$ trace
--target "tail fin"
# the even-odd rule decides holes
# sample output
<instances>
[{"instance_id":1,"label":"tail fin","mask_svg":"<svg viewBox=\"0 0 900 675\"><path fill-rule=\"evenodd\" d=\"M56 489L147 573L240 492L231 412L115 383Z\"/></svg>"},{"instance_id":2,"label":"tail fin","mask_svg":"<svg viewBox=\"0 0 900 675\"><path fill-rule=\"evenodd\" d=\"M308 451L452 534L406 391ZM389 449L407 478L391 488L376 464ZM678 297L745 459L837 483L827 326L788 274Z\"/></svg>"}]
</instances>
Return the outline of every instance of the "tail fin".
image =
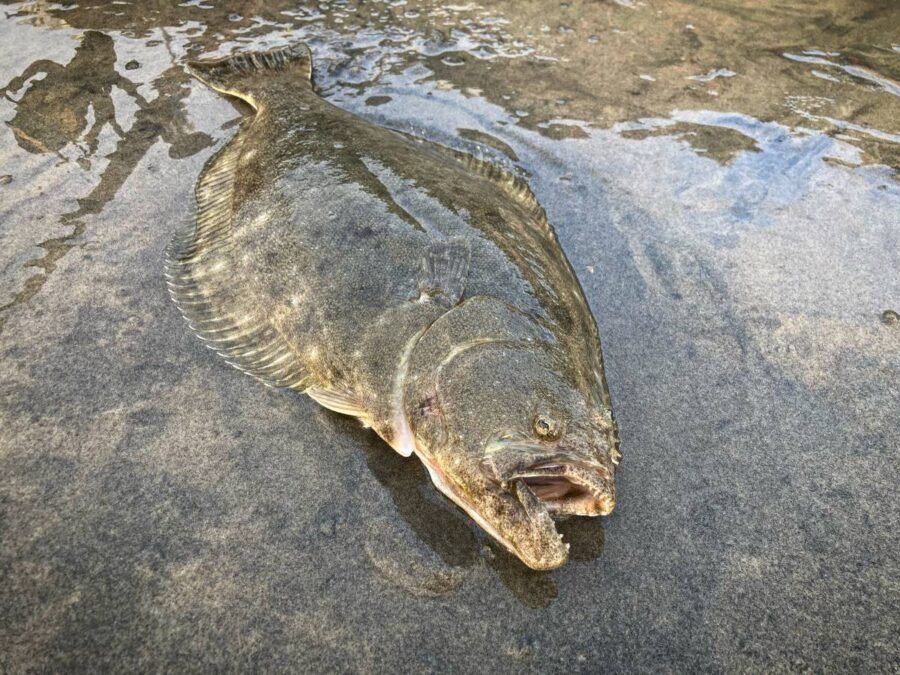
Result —
<instances>
[{"instance_id":1,"label":"tail fin","mask_svg":"<svg viewBox=\"0 0 900 675\"><path fill-rule=\"evenodd\" d=\"M215 90L244 100L257 109L265 103L270 93L282 91L287 87L312 87L312 59L310 51L304 43L295 44L260 52L246 52L215 60L188 62L187 67L189 73Z\"/></svg>"}]
</instances>

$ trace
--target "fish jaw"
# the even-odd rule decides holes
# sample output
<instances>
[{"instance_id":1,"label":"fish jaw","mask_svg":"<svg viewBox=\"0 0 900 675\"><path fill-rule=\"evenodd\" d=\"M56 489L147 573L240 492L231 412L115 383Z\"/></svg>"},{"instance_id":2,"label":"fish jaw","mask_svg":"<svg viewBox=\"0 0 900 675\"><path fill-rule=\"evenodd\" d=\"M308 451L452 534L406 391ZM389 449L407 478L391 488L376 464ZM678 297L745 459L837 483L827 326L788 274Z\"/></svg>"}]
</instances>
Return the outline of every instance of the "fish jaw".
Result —
<instances>
[{"instance_id":1,"label":"fish jaw","mask_svg":"<svg viewBox=\"0 0 900 675\"><path fill-rule=\"evenodd\" d=\"M476 466L473 472L454 470L459 477L454 479L430 453L424 451L417 445L415 452L426 468L436 488L464 511L488 534L530 568L539 571L547 571L561 567L569 560L569 545L557 530L549 511L524 481L518 481L508 488L499 486L484 477L482 470Z\"/></svg>"}]
</instances>

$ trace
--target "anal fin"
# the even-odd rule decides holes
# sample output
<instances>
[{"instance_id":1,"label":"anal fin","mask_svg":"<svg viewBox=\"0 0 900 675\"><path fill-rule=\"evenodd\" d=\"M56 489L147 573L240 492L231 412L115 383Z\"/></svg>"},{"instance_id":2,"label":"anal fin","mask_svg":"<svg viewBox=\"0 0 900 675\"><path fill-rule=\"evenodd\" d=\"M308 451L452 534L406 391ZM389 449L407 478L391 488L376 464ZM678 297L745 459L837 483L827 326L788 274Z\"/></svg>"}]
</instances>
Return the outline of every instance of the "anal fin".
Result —
<instances>
[{"instance_id":1,"label":"anal fin","mask_svg":"<svg viewBox=\"0 0 900 675\"><path fill-rule=\"evenodd\" d=\"M242 147L243 132L239 132L205 167L198 181L195 192L197 211L195 220L173 240L168 250L166 273L170 294L191 328L209 347L223 356L230 364L270 386L304 390L309 380L307 371L291 344L287 341L260 304L254 301L253 292L235 271L235 248L232 232L234 182Z\"/></svg>"}]
</instances>

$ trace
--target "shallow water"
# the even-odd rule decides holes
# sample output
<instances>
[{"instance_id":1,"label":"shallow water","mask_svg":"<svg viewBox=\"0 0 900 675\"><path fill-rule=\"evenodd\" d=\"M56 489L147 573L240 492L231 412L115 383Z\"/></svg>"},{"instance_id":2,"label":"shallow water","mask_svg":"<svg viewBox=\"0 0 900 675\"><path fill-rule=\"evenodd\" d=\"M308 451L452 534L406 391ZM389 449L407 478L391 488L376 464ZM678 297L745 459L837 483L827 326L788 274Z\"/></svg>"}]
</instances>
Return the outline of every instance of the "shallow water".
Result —
<instances>
[{"instance_id":1,"label":"shallow water","mask_svg":"<svg viewBox=\"0 0 900 675\"><path fill-rule=\"evenodd\" d=\"M449 669L647 670L832 669L889 670L900 658L897 468L900 356L900 125L900 11L893 2L752 3L730 2L331 2L260 2L2 3L0 74L0 353L0 664L3 670L92 668ZM568 521L574 561L552 574L530 573L436 494L420 466L397 456L367 431L301 397L267 389L229 369L190 335L164 290L161 252L191 210L191 188L204 161L230 136L243 110L190 79L180 65L187 59L298 40L314 50L316 84L324 97L373 121L485 156L526 176L558 232L598 319L624 454L617 511L608 519Z\"/></svg>"}]
</instances>

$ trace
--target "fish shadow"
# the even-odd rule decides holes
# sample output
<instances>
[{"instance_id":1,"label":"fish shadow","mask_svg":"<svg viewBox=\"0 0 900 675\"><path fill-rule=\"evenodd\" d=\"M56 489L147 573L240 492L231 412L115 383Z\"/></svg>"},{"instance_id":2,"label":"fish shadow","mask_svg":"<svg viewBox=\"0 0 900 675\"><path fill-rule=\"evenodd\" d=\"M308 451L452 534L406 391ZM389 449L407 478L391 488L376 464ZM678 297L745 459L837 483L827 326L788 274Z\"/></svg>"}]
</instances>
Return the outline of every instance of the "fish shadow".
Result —
<instances>
[{"instance_id":1,"label":"fish shadow","mask_svg":"<svg viewBox=\"0 0 900 675\"><path fill-rule=\"evenodd\" d=\"M365 445L368 465L374 476L390 495L398 513L410 527L418 539L429 548L447 565L456 568L470 568L484 560L519 603L530 608L545 608L557 597L558 591L552 572L540 572L532 570L498 544L476 529L470 518L435 490L422 463L405 458L370 437ZM603 527L599 518L571 518L558 523L558 528L570 546L570 559L574 561L596 560L603 552Z\"/></svg>"}]
</instances>

